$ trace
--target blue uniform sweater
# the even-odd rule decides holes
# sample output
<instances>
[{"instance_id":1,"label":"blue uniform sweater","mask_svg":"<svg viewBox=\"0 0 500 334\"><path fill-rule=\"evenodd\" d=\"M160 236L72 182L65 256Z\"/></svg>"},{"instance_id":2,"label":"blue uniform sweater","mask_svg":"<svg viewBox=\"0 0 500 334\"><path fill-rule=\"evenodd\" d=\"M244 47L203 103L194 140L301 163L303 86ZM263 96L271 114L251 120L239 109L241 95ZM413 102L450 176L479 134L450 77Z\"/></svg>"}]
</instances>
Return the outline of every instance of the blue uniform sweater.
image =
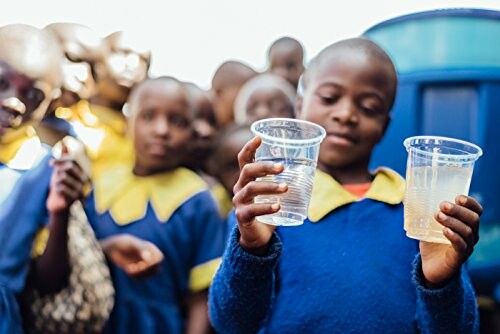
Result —
<instances>
[{"instance_id":1,"label":"blue uniform sweater","mask_svg":"<svg viewBox=\"0 0 500 334\"><path fill-rule=\"evenodd\" d=\"M214 279L210 290L209 299L210 316L215 328L221 333L255 333L259 331L271 333L470 333L478 331L478 318L474 293L465 269L443 288L438 290L427 290L422 283L421 261L418 252L418 242L406 237L403 230L403 207L402 203L394 205L371 199L365 199L343 205L328 213L316 223L308 219L302 226L278 228L270 242L267 255L262 257L254 256L244 251L238 244L239 232L236 227L232 232L221 266ZM229 219L236 221L233 212Z\"/></svg>"}]
</instances>

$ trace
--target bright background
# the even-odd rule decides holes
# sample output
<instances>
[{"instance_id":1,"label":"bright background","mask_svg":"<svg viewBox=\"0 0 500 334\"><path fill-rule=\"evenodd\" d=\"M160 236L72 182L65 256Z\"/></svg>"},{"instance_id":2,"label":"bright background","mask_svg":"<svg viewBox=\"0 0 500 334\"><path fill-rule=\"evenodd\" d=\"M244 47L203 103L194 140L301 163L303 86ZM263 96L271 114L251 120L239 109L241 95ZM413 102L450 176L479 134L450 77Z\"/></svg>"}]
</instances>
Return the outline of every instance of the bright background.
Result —
<instances>
[{"instance_id":1,"label":"bright background","mask_svg":"<svg viewBox=\"0 0 500 334\"><path fill-rule=\"evenodd\" d=\"M205 88L209 87L211 78L218 65L228 59L239 59L262 71L266 65L266 51L271 42L284 35L295 37L303 43L306 49L306 59L309 59L325 46L340 39L359 35L373 25L396 16L438 8L465 7L500 10L500 0L471 0L467 1L451 0L349 0L342 1L324 0L255 0L249 1L227 0L179 0L175 1L131 0L42 0L11 0L3 7L0 24L23 23L41 27L53 22L77 22L87 25L103 36L117 30L129 30L140 41L151 48L153 55L151 75L172 75L180 79L194 82Z\"/></svg>"}]
</instances>

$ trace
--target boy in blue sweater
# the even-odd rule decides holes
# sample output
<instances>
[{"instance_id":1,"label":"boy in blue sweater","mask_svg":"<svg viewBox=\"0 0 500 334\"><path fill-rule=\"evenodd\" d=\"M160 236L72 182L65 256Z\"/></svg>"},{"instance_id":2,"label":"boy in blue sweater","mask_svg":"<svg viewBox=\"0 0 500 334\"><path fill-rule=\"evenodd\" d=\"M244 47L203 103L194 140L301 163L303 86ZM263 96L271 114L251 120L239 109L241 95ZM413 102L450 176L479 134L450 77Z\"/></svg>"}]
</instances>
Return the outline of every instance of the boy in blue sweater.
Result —
<instances>
[{"instance_id":1,"label":"boy in blue sweater","mask_svg":"<svg viewBox=\"0 0 500 334\"><path fill-rule=\"evenodd\" d=\"M443 202L434 218L443 225L443 232L452 245L419 242L406 237L403 230L403 207L404 179L393 171L383 168L372 173L368 169L371 152L383 136L390 119L389 113L395 97L397 82L396 72L388 55L373 42L359 37L336 43L326 48L312 61L303 78L304 93L297 103L299 118L317 123L326 129L327 136L321 145L317 171L307 220L299 227L276 227L257 222L256 217L277 212L280 204L254 204L254 197L263 194L280 194L287 191L287 185L270 182L257 182L256 178L269 174L277 174L283 171L283 165L254 161L255 152L261 142L260 137L249 141L239 154L240 176L234 188L234 213L229 217L238 226L233 230L221 265L213 281L209 297L209 309L213 325L221 333L382 333L468 333L478 332L478 318L474 292L463 264L471 254L478 239L479 217L483 209L473 198L458 195L454 203Z\"/></svg>"}]
</instances>

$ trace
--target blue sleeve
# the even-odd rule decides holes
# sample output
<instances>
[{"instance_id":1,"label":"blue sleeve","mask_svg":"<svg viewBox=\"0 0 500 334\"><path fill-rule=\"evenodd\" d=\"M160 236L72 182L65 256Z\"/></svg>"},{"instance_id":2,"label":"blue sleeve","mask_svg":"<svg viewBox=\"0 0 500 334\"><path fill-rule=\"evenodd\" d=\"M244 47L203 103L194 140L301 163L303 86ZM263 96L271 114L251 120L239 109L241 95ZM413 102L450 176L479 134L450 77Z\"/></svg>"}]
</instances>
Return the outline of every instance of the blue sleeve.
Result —
<instances>
[{"instance_id":1,"label":"blue sleeve","mask_svg":"<svg viewBox=\"0 0 500 334\"><path fill-rule=\"evenodd\" d=\"M229 239L227 247L223 257L221 265L214 278L209 293L209 314L212 324L219 333L256 333L262 326L270 309L274 288L275 277L274 273L282 248L282 244L276 232L270 240L268 252L265 256L260 257L249 254L240 247L239 242L240 235L238 228L234 228Z\"/></svg>"},{"instance_id":2,"label":"blue sleeve","mask_svg":"<svg viewBox=\"0 0 500 334\"><path fill-rule=\"evenodd\" d=\"M16 293L21 291L24 287L26 277L28 270L30 259L30 254L37 231L47 224L47 211L45 205L52 173L52 169L48 163L49 156L45 161L41 162L37 167L24 173L16 185L13 191L0 212L0 285L4 285Z\"/></svg>"},{"instance_id":3,"label":"blue sleeve","mask_svg":"<svg viewBox=\"0 0 500 334\"><path fill-rule=\"evenodd\" d=\"M432 290L425 287L422 270L421 258L419 254L414 261L413 278L414 283L417 289L417 312L416 317L420 333L479 333L479 317L476 302L475 294L468 275L465 268L444 287L440 289Z\"/></svg>"},{"instance_id":4,"label":"blue sleeve","mask_svg":"<svg viewBox=\"0 0 500 334\"><path fill-rule=\"evenodd\" d=\"M0 334L22 334L23 332L20 312L14 293L4 286L0 285Z\"/></svg>"},{"instance_id":5,"label":"blue sleeve","mask_svg":"<svg viewBox=\"0 0 500 334\"><path fill-rule=\"evenodd\" d=\"M192 224L184 224L190 227L190 234L194 236L192 240L192 246L194 250L193 262L190 269L189 286L191 291L202 291L208 288L217 269L225 246L226 226L224 220L219 214L219 210L216 203L208 191L205 191L195 196L190 204L194 205L193 209L196 213L193 218Z\"/></svg>"}]
</instances>

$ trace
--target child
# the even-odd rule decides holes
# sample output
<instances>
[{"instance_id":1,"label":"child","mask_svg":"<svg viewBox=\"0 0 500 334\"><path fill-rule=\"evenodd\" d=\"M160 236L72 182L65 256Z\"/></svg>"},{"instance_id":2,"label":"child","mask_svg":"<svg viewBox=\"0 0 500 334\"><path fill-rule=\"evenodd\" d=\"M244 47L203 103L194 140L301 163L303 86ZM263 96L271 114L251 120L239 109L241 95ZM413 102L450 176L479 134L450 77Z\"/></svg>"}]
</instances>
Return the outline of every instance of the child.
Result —
<instances>
[{"instance_id":1,"label":"child","mask_svg":"<svg viewBox=\"0 0 500 334\"><path fill-rule=\"evenodd\" d=\"M192 138L193 107L185 86L174 78L162 77L155 79L149 79L142 83L132 92L129 102L129 127L135 150L135 164L111 168L95 180L95 189L89 198L87 212L98 238L105 239L125 233L147 241L159 249L164 257L159 266L159 273L139 280L111 263L111 267L116 293L116 302L106 329L111 333L181 333L185 331L202 332L208 328L207 301L206 290L218 265L224 243L225 227L219 216L216 205L202 180L193 172L180 166L185 160L187 142Z\"/></svg>"},{"instance_id":2,"label":"child","mask_svg":"<svg viewBox=\"0 0 500 334\"><path fill-rule=\"evenodd\" d=\"M235 101L235 124L241 124L250 123L254 121L266 118L278 117L285 118L294 118L294 108L296 95L295 90L287 81L280 77L270 74L262 74L248 81L241 89Z\"/></svg>"},{"instance_id":3,"label":"child","mask_svg":"<svg viewBox=\"0 0 500 334\"><path fill-rule=\"evenodd\" d=\"M304 59L304 52L302 44L298 41L290 37L282 37L272 43L269 49L268 54L269 72L278 75L282 77L292 84L295 89L297 89L300 77L304 71L304 67L303 63Z\"/></svg>"},{"instance_id":4,"label":"child","mask_svg":"<svg viewBox=\"0 0 500 334\"><path fill-rule=\"evenodd\" d=\"M212 79L212 90L214 107L218 124L220 128L225 128L231 125L234 120L234 102L241 87L250 79L257 75L256 71L247 65L237 61L226 61L218 67Z\"/></svg>"},{"instance_id":5,"label":"child","mask_svg":"<svg viewBox=\"0 0 500 334\"><path fill-rule=\"evenodd\" d=\"M217 141L215 150L213 155L209 160L209 172L213 175L220 181L224 188L225 192L230 200L233 195L233 188L239 177L240 170L238 164L237 156L243 147L253 136L253 135L248 124L241 125L234 125L224 130L221 134ZM230 201L227 213L232 209L232 204Z\"/></svg>"},{"instance_id":6,"label":"child","mask_svg":"<svg viewBox=\"0 0 500 334\"><path fill-rule=\"evenodd\" d=\"M49 222L52 233L48 240L46 251L40 256L36 270L38 288L45 293L57 291L66 284L69 269L66 231L69 217L69 208L81 195L86 178L82 170L74 160L65 154L52 162L53 168L48 165L49 157L48 150L43 147L33 130L28 127L42 118L51 100L55 97L60 86L62 53L55 39L46 32L27 25L13 24L0 28L0 63L2 84L0 88L0 154L2 158L0 165L0 175L7 176L0 189L5 194L0 201L0 302L0 333L22 333L21 322L16 297L23 290L30 260L30 253L35 233Z\"/></svg>"},{"instance_id":7,"label":"child","mask_svg":"<svg viewBox=\"0 0 500 334\"><path fill-rule=\"evenodd\" d=\"M308 217L302 226L277 228L257 222L255 217L279 211L279 203L253 204L254 196L261 194L280 194L287 191L287 185L270 182L255 182L256 178L268 174L277 174L283 171L283 165L254 161L254 154L261 142L260 137L248 142L238 156L241 173L235 188L233 219L239 227L234 229L221 265L213 281L210 293L210 315L215 328L222 333L254 333L261 329L270 333L418 333L477 333L478 320L474 293L463 265L478 239L478 223L482 208L473 198L458 195L454 203L443 202L435 217L444 227L444 233L452 245L418 242L405 236L403 229L403 206L404 180L389 169L380 169L373 174L368 169L371 152L383 136L389 122L389 112L394 100L397 81L395 69L390 59L382 49L368 39L356 38L336 43L326 48L314 59L304 75L305 88L298 117L316 123L326 128L327 136L321 145L317 170Z\"/></svg>"}]
</instances>

